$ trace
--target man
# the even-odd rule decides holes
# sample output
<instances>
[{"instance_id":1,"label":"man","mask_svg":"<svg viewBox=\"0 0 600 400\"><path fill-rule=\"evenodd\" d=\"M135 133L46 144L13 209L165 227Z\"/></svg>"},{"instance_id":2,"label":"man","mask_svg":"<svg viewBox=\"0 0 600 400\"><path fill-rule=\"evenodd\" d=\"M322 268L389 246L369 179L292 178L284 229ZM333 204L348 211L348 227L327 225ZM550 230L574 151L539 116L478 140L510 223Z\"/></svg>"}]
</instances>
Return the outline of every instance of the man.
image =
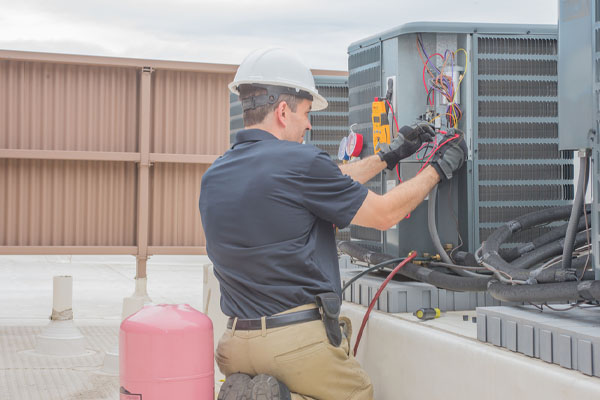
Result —
<instances>
[{"instance_id":1,"label":"man","mask_svg":"<svg viewBox=\"0 0 600 400\"><path fill-rule=\"evenodd\" d=\"M431 140L434 132L427 126L403 127L397 138L376 155L337 167L327 154L312 146L302 144L305 131L311 129L309 111L327 108L327 101L317 92L311 72L296 56L282 49L273 48L254 52L243 61L229 89L241 98L245 130L239 132L232 148L216 161L203 176L200 200L200 209L207 242L207 250L221 287L221 308L230 318L227 331L220 340L216 353L216 360L220 369L227 377L218 398L222 400L247 399L319 399L324 400L373 399L371 380L350 353L348 339L342 335L338 319L341 290L334 231L334 225L342 229L351 223L382 230L392 227L414 209L441 179L449 179L465 160L466 148L462 139L452 141L440 149L432 161L420 174L382 196L369 191L362 184L386 168L393 169L401 159L412 155L425 140Z\"/></svg>"}]
</instances>

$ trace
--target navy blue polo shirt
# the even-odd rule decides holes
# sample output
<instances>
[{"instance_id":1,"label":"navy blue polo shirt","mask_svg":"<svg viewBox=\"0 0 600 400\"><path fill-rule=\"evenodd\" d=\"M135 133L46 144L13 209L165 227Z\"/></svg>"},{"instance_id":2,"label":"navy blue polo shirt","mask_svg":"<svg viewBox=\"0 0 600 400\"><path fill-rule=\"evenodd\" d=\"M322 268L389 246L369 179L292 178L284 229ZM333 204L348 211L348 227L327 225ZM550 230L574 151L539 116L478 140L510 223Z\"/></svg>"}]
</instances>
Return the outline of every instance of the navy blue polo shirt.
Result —
<instances>
[{"instance_id":1,"label":"navy blue polo shirt","mask_svg":"<svg viewBox=\"0 0 600 400\"><path fill-rule=\"evenodd\" d=\"M364 186L343 174L327 154L313 146L278 139L266 131L254 129L237 132L235 144L203 174L199 204L206 239L207 253L213 263L215 274L221 285L221 308L226 315L247 318L267 316L301 305L314 302L316 295L325 292L336 292L341 295L339 269L333 224L342 229L349 224L362 204L368 191Z\"/></svg>"}]
</instances>

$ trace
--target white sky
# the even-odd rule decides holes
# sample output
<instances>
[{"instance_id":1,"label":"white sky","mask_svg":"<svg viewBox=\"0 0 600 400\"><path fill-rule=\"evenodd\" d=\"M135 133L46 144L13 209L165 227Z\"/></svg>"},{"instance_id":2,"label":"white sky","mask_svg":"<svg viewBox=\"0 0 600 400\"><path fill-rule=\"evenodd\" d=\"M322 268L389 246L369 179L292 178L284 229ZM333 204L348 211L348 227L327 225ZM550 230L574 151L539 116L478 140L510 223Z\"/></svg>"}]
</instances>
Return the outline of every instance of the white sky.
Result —
<instances>
[{"instance_id":1,"label":"white sky","mask_svg":"<svg viewBox=\"0 0 600 400\"><path fill-rule=\"evenodd\" d=\"M287 47L299 53L311 68L347 70L347 48L351 43L408 22L422 21L485 22L533 24L556 24L558 17L557 0L388 0L380 1L296 0L222 0L218 1L198 0L105 0L101 1L69 0L0 0L0 49L191 61L239 64L247 53L256 48L274 45Z\"/></svg>"}]
</instances>

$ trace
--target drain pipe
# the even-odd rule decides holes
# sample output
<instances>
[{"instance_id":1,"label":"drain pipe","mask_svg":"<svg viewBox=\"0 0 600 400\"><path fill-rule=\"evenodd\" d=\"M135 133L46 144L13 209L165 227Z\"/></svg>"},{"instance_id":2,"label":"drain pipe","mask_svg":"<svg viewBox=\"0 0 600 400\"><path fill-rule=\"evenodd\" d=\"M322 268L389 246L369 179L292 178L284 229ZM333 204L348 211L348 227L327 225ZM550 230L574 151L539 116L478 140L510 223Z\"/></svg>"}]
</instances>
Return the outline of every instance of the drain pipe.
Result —
<instances>
[{"instance_id":1,"label":"drain pipe","mask_svg":"<svg viewBox=\"0 0 600 400\"><path fill-rule=\"evenodd\" d=\"M83 355L87 353L85 349L85 339L73 322L72 299L72 292L73 280L72 276L55 276L53 279L53 303L52 312L49 323L36 338L35 352L39 354L66 357Z\"/></svg>"}]
</instances>

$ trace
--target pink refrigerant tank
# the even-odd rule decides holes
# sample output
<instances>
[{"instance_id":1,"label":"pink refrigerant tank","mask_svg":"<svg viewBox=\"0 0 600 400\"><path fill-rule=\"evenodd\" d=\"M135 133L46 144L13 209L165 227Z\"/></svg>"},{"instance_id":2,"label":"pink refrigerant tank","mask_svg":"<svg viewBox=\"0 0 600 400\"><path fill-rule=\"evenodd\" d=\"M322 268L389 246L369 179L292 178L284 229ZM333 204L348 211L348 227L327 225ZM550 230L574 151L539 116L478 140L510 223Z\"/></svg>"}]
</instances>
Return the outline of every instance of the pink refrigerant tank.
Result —
<instances>
[{"instance_id":1,"label":"pink refrigerant tank","mask_svg":"<svg viewBox=\"0 0 600 400\"><path fill-rule=\"evenodd\" d=\"M149 305L127 318L121 323L119 339L120 400L205 400L214 399L214 382L213 329L211 320L204 314L187 305Z\"/></svg>"}]
</instances>

